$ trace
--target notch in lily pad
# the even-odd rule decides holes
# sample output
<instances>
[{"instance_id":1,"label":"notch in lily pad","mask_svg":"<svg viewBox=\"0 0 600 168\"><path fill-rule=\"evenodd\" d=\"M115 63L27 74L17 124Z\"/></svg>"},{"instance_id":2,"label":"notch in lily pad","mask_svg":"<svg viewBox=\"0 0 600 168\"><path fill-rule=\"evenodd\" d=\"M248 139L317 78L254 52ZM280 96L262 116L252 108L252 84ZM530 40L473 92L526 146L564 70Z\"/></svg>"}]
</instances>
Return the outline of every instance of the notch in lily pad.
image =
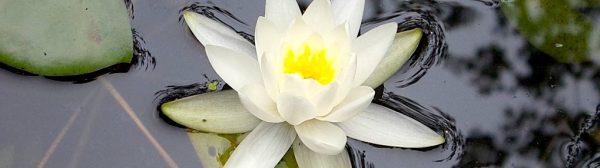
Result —
<instances>
[{"instance_id":1,"label":"notch in lily pad","mask_svg":"<svg viewBox=\"0 0 600 168\"><path fill-rule=\"evenodd\" d=\"M27 0L0 0L0 12L0 22L0 63L20 71L49 77L66 76L74 76L88 74L122 63L128 64L132 62L134 51L133 36L128 13L125 3L121 0L96 1L92 0L49 0L45 1Z\"/></svg>"}]
</instances>

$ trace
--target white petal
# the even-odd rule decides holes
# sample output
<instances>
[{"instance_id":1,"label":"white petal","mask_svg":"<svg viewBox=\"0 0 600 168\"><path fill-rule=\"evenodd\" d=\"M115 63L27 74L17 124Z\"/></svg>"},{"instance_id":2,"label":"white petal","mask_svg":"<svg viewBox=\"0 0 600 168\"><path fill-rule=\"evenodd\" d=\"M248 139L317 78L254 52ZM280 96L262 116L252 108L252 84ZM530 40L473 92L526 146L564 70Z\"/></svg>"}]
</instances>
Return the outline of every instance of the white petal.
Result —
<instances>
[{"instance_id":1,"label":"white petal","mask_svg":"<svg viewBox=\"0 0 600 168\"><path fill-rule=\"evenodd\" d=\"M326 115L330 113L334 105L335 104L333 104L338 93L339 84L337 82L333 82L328 85L322 88L314 97L315 103L318 109L317 116L322 116Z\"/></svg>"},{"instance_id":2,"label":"white petal","mask_svg":"<svg viewBox=\"0 0 600 168\"><path fill-rule=\"evenodd\" d=\"M420 40L422 36L422 30L419 28L414 29L402 32L396 34L395 39L382 60L377 67L369 77L362 85L365 86L369 86L375 88L379 86L398 71L401 67L413 54L417 48L419 44Z\"/></svg>"},{"instance_id":3,"label":"white petal","mask_svg":"<svg viewBox=\"0 0 600 168\"><path fill-rule=\"evenodd\" d=\"M350 37L356 37L358 34L362 20L363 12L364 10L365 0L333 0L332 6L337 24L349 23L349 33Z\"/></svg>"},{"instance_id":4,"label":"white petal","mask_svg":"<svg viewBox=\"0 0 600 168\"><path fill-rule=\"evenodd\" d=\"M174 121L187 127L201 131L228 134L244 133L254 129L260 122L260 120L247 111L242 105L239 100L236 92L232 90L221 91L221 92L201 94L180 99L161 105L161 109L164 114Z\"/></svg>"},{"instance_id":5,"label":"white petal","mask_svg":"<svg viewBox=\"0 0 600 168\"><path fill-rule=\"evenodd\" d=\"M345 53L347 59L344 67L341 68L340 74L340 78L339 78L342 83L348 83L352 82L355 78L355 76L357 69L358 64L357 61L358 61L357 56L353 53Z\"/></svg>"},{"instance_id":6,"label":"white petal","mask_svg":"<svg viewBox=\"0 0 600 168\"><path fill-rule=\"evenodd\" d=\"M335 25L334 22L334 18L330 0L314 0L308 7L304 13L303 16L304 21L315 31L322 32L327 32L333 29Z\"/></svg>"},{"instance_id":7,"label":"white petal","mask_svg":"<svg viewBox=\"0 0 600 168\"><path fill-rule=\"evenodd\" d=\"M248 111L258 118L262 120L267 122L276 123L283 122L284 120L277 111L277 107L275 103L268 95L265 89L265 87L260 84L249 84L241 88L239 92L239 97L241 102Z\"/></svg>"},{"instance_id":8,"label":"white petal","mask_svg":"<svg viewBox=\"0 0 600 168\"><path fill-rule=\"evenodd\" d=\"M213 45L222 47L230 49L234 51L240 52L244 54L244 56L250 56L255 57L256 53L254 46L248 41L235 32L235 31L228 27L207 17L197 13L189 11L185 11L183 15L188 26L195 36L204 46Z\"/></svg>"},{"instance_id":9,"label":"white petal","mask_svg":"<svg viewBox=\"0 0 600 168\"><path fill-rule=\"evenodd\" d=\"M279 91L279 87L277 79L279 78L278 76L282 74L274 72L277 70L275 66L273 66L271 61L274 61L266 58L268 58L267 56L263 56L262 58L261 56L261 71L264 84L267 91L272 100L276 100L278 99Z\"/></svg>"},{"instance_id":10,"label":"white petal","mask_svg":"<svg viewBox=\"0 0 600 168\"><path fill-rule=\"evenodd\" d=\"M296 139L293 145L293 151L299 168L352 168L352 167L348 153L345 149L340 153L336 155L327 155L314 152L308 148L300 141Z\"/></svg>"},{"instance_id":11,"label":"white petal","mask_svg":"<svg viewBox=\"0 0 600 168\"><path fill-rule=\"evenodd\" d=\"M301 18L303 17L298 17L294 19L292 24L286 33L285 41L287 45L289 45L292 47L297 47L301 45L309 38L317 32L312 31L307 23Z\"/></svg>"},{"instance_id":12,"label":"white petal","mask_svg":"<svg viewBox=\"0 0 600 168\"><path fill-rule=\"evenodd\" d=\"M277 108L282 117L290 124L295 125L299 124L307 120L311 119L315 117L317 112L317 107L304 97L294 95L287 93L281 93L277 102Z\"/></svg>"},{"instance_id":13,"label":"white petal","mask_svg":"<svg viewBox=\"0 0 600 168\"><path fill-rule=\"evenodd\" d=\"M293 128L289 125L285 123L275 124L262 122L247 136L233 152L231 156L223 168L273 168L281 159L288 150L296 136Z\"/></svg>"},{"instance_id":14,"label":"white petal","mask_svg":"<svg viewBox=\"0 0 600 168\"><path fill-rule=\"evenodd\" d=\"M347 95L351 89L355 87L352 82L353 82L355 77L357 65L357 59L355 55L353 54L349 54L349 58L348 61L342 69L339 75L340 77L339 79L340 87L333 103L337 105L338 104L343 100L344 100Z\"/></svg>"},{"instance_id":15,"label":"white petal","mask_svg":"<svg viewBox=\"0 0 600 168\"><path fill-rule=\"evenodd\" d=\"M351 51L352 47L352 42L354 38L350 38L347 33L347 24L339 25L332 30L322 35L322 39L323 39L325 44L328 49L328 55L332 56L332 58L335 58L335 62L337 62L342 65L340 68L344 68L343 67L343 64L347 63L351 56L353 52Z\"/></svg>"},{"instance_id":16,"label":"white petal","mask_svg":"<svg viewBox=\"0 0 600 168\"><path fill-rule=\"evenodd\" d=\"M259 57L258 58L259 61L262 61L261 56L265 53L263 52L269 51L273 52L274 49L280 47L282 39L283 34L280 30L275 27L275 25L265 18L263 17L259 17L257 21L256 27L255 30L255 36L256 52Z\"/></svg>"},{"instance_id":17,"label":"white petal","mask_svg":"<svg viewBox=\"0 0 600 168\"><path fill-rule=\"evenodd\" d=\"M395 34L397 30L397 23L389 23L375 28L359 37L358 39L354 41L353 47L353 51L357 53L357 69L355 79L353 83L357 86L363 83L371 74L380 62L390 46L393 41Z\"/></svg>"},{"instance_id":18,"label":"white petal","mask_svg":"<svg viewBox=\"0 0 600 168\"><path fill-rule=\"evenodd\" d=\"M230 49L218 46L206 45L206 50L207 56L211 65L218 75L228 84L235 90L239 90L243 86L248 83L262 83L261 73L256 59Z\"/></svg>"},{"instance_id":19,"label":"white petal","mask_svg":"<svg viewBox=\"0 0 600 168\"><path fill-rule=\"evenodd\" d=\"M337 126L331 123L317 120L309 120L299 125L295 125L295 129L299 137L305 145L313 151L319 153L329 155L336 155L343 151L346 144L347 138L345 133Z\"/></svg>"},{"instance_id":20,"label":"white petal","mask_svg":"<svg viewBox=\"0 0 600 168\"><path fill-rule=\"evenodd\" d=\"M360 86L351 90L351 91L341 103L335 107L329 115L322 117L318 118L319 120L323 120L331 122L342 122L347 120L353 117L362 112L368 107L372 100L374 96L375 92L371 87L364 86Z\"/></svg>"},{"instance_id":21,"label":"white petal","mask_svg":"<svg viewBox=\"0 0 600 168\"><path fill-rule=\"evenodd\" d=\"M445 142L444 138L426 126L411 118L387 108L376 104L371 104L366 110L365 112L359 114L353 118L344 122L338 124L347 134L350 137L359 140L380 145L396 147L416 148L427 147L437 145Z\"/></svg>"},{"instance_id":22,"label":"white petal","mask_svg":"<svg viewBox=\"0 0 600 168\"><path fill-rule=\"evenodd\" d=\"M313 86L321 86L315 80L309 79L304 79L297 74L285 74L280 82L280 93L287 93L295 96L306 97L310 96L312 94L312 90Z\"/></svg>"},{"instance_id":23,"label":"white petal","mask_svg":"<svg viewBox=\"0 0 600 168\"><path fill-rule=\"evenodd\" d=\"M294 18L301 16L301 13L297 3L295 0L266 0L265 15L266 18L268 19L277 26L283 29L288 27Z\"/></svg>"}]
</instances>

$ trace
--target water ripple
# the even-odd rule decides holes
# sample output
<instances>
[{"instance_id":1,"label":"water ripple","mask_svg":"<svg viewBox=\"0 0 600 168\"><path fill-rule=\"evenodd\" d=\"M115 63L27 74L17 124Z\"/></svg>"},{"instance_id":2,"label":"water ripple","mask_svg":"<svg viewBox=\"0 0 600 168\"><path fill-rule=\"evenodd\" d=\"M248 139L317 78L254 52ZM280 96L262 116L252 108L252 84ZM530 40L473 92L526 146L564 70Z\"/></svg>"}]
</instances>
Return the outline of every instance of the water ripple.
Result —
<instances>
[{"instance_id":1,"label":"water ripple","mask_svg":"<svg viewBox=\"0 0 600 168\"><path fill-rule=\"evenodd\" d=\"M156 60L145 46L146 43L144 39L138 33L135 29L132 29L133 39L133 57L131 61L132 66L137 67L144 67L145 71L146 69L147 71L150 66L153 70L156 66Z\"/></svg>"},{"instance_id":2,"label":"water ripple","mask_svg":"<svg viewBox=\"0 0 600 168\"><path fill-rule=\"evenodd\" d=\"M580 128L576 135L572 138L572 140L565 145L565 150L567 154L567 159L565 165L566 168L574 167L579 159L579 156L582 150L582 145L586 145L582 143L582 135L588 133L589 130L598 122L600 115L600 105L596 106L596 111L594 115L590 116L587 117L583 123L582 123ZM598 160L597 156L594 156L593 161L589 161L588 164L592 164L593 162L596 166L598 163L597 159Z\"/></svg>"}]
</instances>

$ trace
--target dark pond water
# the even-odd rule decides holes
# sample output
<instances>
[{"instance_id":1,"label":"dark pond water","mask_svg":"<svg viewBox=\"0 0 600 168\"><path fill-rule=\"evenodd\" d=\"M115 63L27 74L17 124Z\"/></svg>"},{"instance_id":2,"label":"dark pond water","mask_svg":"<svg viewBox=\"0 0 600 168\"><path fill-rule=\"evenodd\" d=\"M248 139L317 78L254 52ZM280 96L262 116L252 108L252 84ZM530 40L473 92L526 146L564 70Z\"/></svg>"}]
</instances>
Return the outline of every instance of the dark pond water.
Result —
<instances>
[{"instance_id":1,"label":"dark pond water","mask_svg":"<svg viewBox=\"0 0 600 168\"><path fill-rule=\"evenodd\" d=\"M561 0L551 1L568 4L588 22L581 24L569 14L555 16L552 12L554 8L536 8L534 4L503 13L503 3L518 4L519 0L502 2L491 0L367 0L362 32L387 21L399 22L402 30L420 26L427 32L417 53L401 71L379 88L379 102L420 120L444 135L448 142L442 146L418 150L380 147L353 140L348 141L355 168L434 167L598 167L600 163L600 130L596 123L600 94L600 70L598 49L600 36L600 4L593 0ZM256 18L264 13L263 0L217 0L213 1L161 0L131 0L132 25L141 39L139 46L152 54L142 64L131 68L127 73L108 74L82 84L47 79L42 77L20 75L0 69L0 167L166 167L175 165L179 167L202 167L184 129L172 125L162 119L156 109L159 102L155 94L171 85L182 86L219 79L208 63L203 48L180 19L182 9L191 7L196 11L211 14L241 32L252 34ZM568 31L572 34L582 34L579 41L571 41L568 35L561 36L561 31ZM538 25L521 25L538 18L547 19ZM572 55L597 61L573 61ZM582 52L572 46L590 46ZM531 0L530 2L551 2L546 0ZM310 1L302 0L301 5L306 6ZM553 24L555 18L565 17ZM548 45L556 47L548 50Z\"/></svg>"}]
</instances>

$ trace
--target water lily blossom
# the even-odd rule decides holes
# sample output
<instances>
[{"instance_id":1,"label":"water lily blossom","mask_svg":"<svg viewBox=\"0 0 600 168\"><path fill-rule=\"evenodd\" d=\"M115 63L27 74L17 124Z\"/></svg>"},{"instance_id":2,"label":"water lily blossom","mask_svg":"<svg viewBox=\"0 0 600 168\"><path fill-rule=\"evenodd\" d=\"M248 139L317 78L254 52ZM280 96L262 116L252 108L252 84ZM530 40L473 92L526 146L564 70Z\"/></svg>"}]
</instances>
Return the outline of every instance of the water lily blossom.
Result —
<instances>
[{"instance_id":1,"label":"water lily blossom","mask_svg":"<svg viewBox=\"0 0 600 168\"><path fill-rule=\"evenodd\" d=\"M304 168L321 167L351 167L345 147L348 137L375 144L396 147L416 148L433 146L445 142L442 137L421 123L385 107L371 103L374 95L374 89L391 76L413 53L421 37L420 29L397 33L397 23L384 24L358 36L365 0L314 0L303 13L295 0L266 0L265 16L258 18L255 31L255 46L227 26L202 15L189 11L184 12L185 21L196 37L204 46L210 63L216 72L235 91L225 91L176 100L180 103L167 103L162 106L163 112L173 120L191 128L209 132L224 133L242 133L251 131L232 154L225 167L236 168L240 167L273 168L291 146L299 166Z\"/></svg>"}]
</instances>

